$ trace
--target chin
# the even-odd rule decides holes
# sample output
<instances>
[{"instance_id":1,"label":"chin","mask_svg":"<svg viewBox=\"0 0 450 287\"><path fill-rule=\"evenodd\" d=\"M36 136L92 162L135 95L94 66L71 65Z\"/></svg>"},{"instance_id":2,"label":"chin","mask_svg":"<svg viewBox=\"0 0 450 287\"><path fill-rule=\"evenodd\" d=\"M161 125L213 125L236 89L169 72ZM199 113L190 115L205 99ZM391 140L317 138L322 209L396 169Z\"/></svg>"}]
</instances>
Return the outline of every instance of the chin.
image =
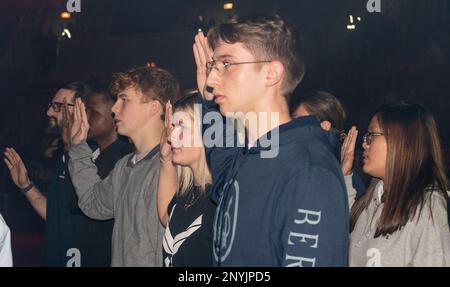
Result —
<instances>
[{"instance_id":1,"label":"chin","mask_svg":"<svg viewBox=\"0 0 450 287\"><path fill-rule=\"evenodd\" d=\"M182 166L186 166L188 165L185 161L181 156L177 156L173 155L172 160L174 164Z\"/></svg>"},{"instance_id":2,"label":"chin","mask_svg":"<svg viewBox=\"0 0 450 287\"><path fill-rule=\"evenodd\" d=\"M117 127L116 130L116 132L120 135L124 136L128 136L126 132L127 131L125 131L121 128Z\"/></svg>"},{"instance_id":3,"label":"chin","mask_svg":"<svg viewBox=\"0 0 450 287\"><path fill-rule=\"evenodd\" d=\"M222 104L219 105L219 107L221 114L225 115L226 113L231 112L232 112L226 105L222 103Z\"/></svg>"},{"instance_id":4,"label":"chin","mask_svg":"<svg viewBox=\"0 0 450 287\"><path fill-rule=\"evenodd\" d=\"M368 175L372 177L377 177L378 179L379 175L376 171L375 173L374 170L369 167L371 166L363 165L362 170Z\"/></svg>"}]
</instances>

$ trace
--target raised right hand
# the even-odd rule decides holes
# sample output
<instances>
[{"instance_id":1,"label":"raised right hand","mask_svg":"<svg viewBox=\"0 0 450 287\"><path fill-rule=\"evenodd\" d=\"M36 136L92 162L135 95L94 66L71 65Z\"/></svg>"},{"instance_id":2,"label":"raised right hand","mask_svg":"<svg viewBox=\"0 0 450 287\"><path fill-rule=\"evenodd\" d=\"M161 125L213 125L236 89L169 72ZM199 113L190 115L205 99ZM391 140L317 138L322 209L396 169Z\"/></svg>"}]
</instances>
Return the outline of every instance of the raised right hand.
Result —
<instances>
[{"instance_id":1,"label":"raised right hand","mask_svg":"<svg viewBox=\"0 0 450 287\"><path fill-rule=\"evenodd\" d=\"M197 80L198 90L206 100L213 100L213 94L208 92L206 88L206 82L207 76L206 63L212 60L212 55L213 53L208 43L207 39L208 38L204 36L203 32L199 31L195 37L195 42L193 46L193 52L196 64L197 70Z\"/></svg>"},{"instance_id":2,"label":"raised right hand","mask_svg":"<svg viewBox=\"0 0 450 287\"><path fill-rule=\"evenodd\" d=\"M71 140L71 130L73 125L74 115L74 111L72 114L69 110L68 104L66 100L67 99L64 99L62 109L63 121L62 138L64 146L64 148L67 152L70 148Z\"/></svg>"},{"instance_id":3,"label":"raised right hand","mask_svg":"<svg viewBox=\"0 0 450 287\"><path fill-rule=\"evenodd\" d=\"M89 125L86 113L85 107L80 98L77 98L76 100L74 112L74 118L72 126L70 136L71 134L71 144L79 144L86 140L89 129Z\"/></svg>"},{"instance_id":4,"label":"raised right hand","mask_svg":"<svg viewBox=\"0 0 450 287\"><path fill-rule=\"evenodd\" d=\"M349 131L347 135L341 148L341 169L343 173L344 176L350 175L352 170L354 158L355 146L358 133L358 131L354 125Z\"/></svg>"},{"instance_id":5,"label":"raised right hand","mask_svg":"<svg viewBox=\"0 0 450 287\"><path fill-rule=\"evenodd\" d=\"M18 153L12 148L6 148L4 153L5 157L4 160L10 172L11 177L16 186L22 189L27 187L30 183L27 173L27 169L26 169L22 160Z\"/></svg>"},{"instance_id":6,"label":"raised right hand","mask_svg":"<svg viewBox=\"0 0 450 287\"><path fill-rule=\"evenodd\" d=\"M169 100L165 107L165 128L162 134L160 146L160 155L162 162L166 163L170 161L172 161L172 149L170 139L171 134L173 130L172 119L173 117L172 106Z\"/></svg>"}]
</instances>

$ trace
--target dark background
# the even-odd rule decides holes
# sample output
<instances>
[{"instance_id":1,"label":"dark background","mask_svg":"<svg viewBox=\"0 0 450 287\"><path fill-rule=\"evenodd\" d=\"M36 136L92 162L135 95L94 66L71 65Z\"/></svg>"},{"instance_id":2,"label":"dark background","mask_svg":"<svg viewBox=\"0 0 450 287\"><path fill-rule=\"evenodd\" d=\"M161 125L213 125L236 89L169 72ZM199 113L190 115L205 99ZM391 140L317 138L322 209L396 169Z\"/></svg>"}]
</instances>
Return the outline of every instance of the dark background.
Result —
<instances>
[{"instance_id":1,"label":"dark background","mask_svg":"<svg viewBox=\"0 0 450 287\"><path fill-rule=\"evenodd\" d=\"M372 111L385 102L404 99L417 100L427 105L436 117L448 161L450 144L450 100L447 100L450 88L450 0L381 0L381 13L369 13L366 9L367 0L323 0L233 1L234 9L230 11L223 10L224 1L210 0L183 1L179 0L81 0L81 13L72 13L70 21L61 19L59 14L66 9L66 0L2 0L0 4L0 77L0 149L10 146L17 148L22 155L36 184L44 191L52 163L41 155L42 147L45 143L46 105L59 85L69 81L82 80L152 63L169 70L181 81L183 88L195 88L195 68L192 52L193 37L198 28L207 29L234 14L267 13L279 13L295 24L300 31L304 42L304 53L306 64L306 76L294 94L292 101L305 92L319 89L331 92L343 102L348 114L347 126L358 125L361 134L365 132ZM15 266L37 266L41 264L43 222L11 182L4 163L0 167L0 209L12 231ZM65 27L71 32L71 39L61 35ZM356 29L347 29L351 21L351 14Z\"/></svg>"}]
</instances>

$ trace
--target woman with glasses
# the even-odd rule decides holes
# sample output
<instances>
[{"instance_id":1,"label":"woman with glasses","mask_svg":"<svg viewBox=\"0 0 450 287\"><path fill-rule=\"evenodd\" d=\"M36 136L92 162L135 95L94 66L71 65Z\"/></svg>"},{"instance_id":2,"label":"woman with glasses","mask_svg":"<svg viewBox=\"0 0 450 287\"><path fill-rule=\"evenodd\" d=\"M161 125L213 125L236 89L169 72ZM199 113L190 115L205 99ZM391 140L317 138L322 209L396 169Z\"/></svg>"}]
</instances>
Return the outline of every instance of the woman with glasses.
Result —
<instances>
[{"instance_id":1,"label":"woman with glasses","mask_svg":"<svg viewBox=\"0 0 450 287\"><path fill-rule=\"evenodd\" d=\"M365 173L377 179L361 198L355 201L355 192L351 185L351 177L346 176L346 183L349 194L350 214L350 229L351 233L349 262L350 266L450 266L450 234L447 216L447 180L444 170L439 137L435 121L432 115L424 106L410 102L400 102L384 106L378 110L372 118L368 130L364 137L363 169ZM358 131L353 127L344 143L346 151L353 151Z\"/></svg>"}]
</instances>

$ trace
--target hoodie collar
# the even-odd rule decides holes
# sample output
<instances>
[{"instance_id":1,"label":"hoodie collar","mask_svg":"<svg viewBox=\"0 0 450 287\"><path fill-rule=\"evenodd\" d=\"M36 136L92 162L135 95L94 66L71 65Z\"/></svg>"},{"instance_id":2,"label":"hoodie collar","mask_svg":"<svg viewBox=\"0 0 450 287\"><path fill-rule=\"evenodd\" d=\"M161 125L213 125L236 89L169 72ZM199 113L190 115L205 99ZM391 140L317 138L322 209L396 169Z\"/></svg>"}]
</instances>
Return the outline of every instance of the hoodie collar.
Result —
<instances>
[{"instance_id":1,"label":"hoodie collar","mask_svg":"<svg viewBox=\"0 0 450 287\"><path fill-rule=\"evenodd\" d=\"M316 116L305 116L292 119L292 120L273 129L262 136L256 141L254 145L250 147L248 141L248 136L245 137L245 150L251 153L258 153L264 150L270 150L291 141L295 134L296 133L292 134L293 131L299 128L308 126L321 128L318 120ZM272 138L272 134L277 132L281 136L283 133L283 137L280 136L278 141L275 146L263 146L261 141L266 141Z\"/></svg>"}]
</instances>

